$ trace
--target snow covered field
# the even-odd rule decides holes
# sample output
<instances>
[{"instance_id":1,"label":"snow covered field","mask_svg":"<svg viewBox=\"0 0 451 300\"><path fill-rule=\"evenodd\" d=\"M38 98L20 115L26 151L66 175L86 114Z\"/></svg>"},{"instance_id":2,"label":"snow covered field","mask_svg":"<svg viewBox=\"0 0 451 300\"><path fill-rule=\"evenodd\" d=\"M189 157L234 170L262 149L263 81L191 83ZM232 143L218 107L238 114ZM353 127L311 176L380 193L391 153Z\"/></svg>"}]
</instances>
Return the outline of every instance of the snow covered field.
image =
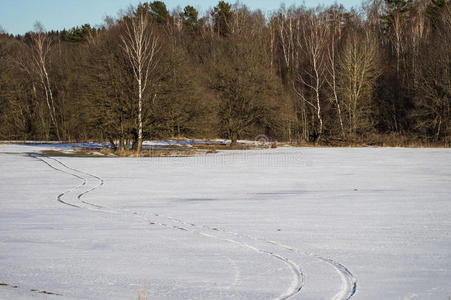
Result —
<instances>
[{"instance_id":1,"label":"snow covered field","mask_svg":"<svg viewBox=\"0 0 451 300\"><path fill-rule=\"evenodd\" d=\"M227 151L209 156L177 158L102 158L46 157L36 155L39 151L53 146L0 145L0 299L136 299L139 288L146 290L148 299L448 299L451 294L451 151L447 149L351 148L282 148L267 150Z\"/></svg>"}]
</instances>

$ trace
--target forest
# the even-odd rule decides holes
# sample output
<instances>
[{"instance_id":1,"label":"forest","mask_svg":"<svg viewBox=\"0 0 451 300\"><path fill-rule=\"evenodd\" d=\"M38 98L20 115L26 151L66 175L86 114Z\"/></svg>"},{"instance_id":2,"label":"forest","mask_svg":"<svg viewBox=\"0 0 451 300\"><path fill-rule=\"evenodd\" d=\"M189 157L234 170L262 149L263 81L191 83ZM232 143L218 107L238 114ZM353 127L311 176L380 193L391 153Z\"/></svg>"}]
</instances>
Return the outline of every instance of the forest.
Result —
<instances>
[{"instance_id":1,"label":"forest","mask_svg":"<svg viewBox=\"0 0 451 300\"><path fill-rule=\"evenodd\" d=\"M38 21L33 31L16 36L0 31L0 140L109 141L119 148L131 147L139 153L143 140L184 137L230 139L232 146L239 139L252 139L261 133L276 141L322 144L355 141L372 144L408 141L420 144L450 146L451 137L451 2L447 0L371 0L363 3L360 8L347 9L338 4L326 7L281 6L279 10L265 14L242 5L221 1L203 16L191 5L170 12L163 1L146 2L125 10L116 18L108 17L102 26L96 27L86 24L62 31L46 31Z\"/></svg>"}]
</instances>

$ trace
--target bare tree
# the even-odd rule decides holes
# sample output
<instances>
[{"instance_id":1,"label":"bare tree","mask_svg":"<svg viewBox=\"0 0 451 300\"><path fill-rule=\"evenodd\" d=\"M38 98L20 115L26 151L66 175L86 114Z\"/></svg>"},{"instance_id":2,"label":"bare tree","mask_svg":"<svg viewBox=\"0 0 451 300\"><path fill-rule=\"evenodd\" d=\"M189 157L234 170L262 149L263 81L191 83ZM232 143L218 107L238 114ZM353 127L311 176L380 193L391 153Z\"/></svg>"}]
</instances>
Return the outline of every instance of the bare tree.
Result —
<instances>
[{"instance_id":1,"label":"bare tree","mask_svg":"<svg viewBox=\"0 0 451 300\"><path fill-rule=\"evenodd\" d=\"M429 39L422 42L421 53L418 62L418 78L416 102L416 110L413 111L412 118L415 124L416 130L432 140L450 143L451 139L451 54L449 50L451 45L451 33L450 29L451 21L451 3L449 3L438 16L435 27Z\"/></svg>"},{"instance_id":2,"label":"bare tree","mask_svg":"<svg viewBox=\"0 0 451 300\"><path fill-rule=\"evenodd\" d=\"M350 33L340 57L338 69L340 75L338 85L340 94L343 101L345 111L348 117L348 133L355 135L364 122L368 121L369 108L375 83L380 74L377 65L377 44L371 36L369 31L361 33L355 32Z\"/></svg>"},{"instance_id":3,"label":"bare tree","mask_svg":"<svg viewBox=\"0 0 451 300\"><path fill-rule=\"evenodd\" d=\"M311 100L307 99L303 93L298 92L298 95L309 105L314 108L319 125L316 141L319 141L323 132L323 121L321 111L320 91L323 86L325 79L324 72L325 74L326 57L328 30L324 19L313 12L306 16L305 24L302 24L302 38L297 40L298 46L303 50L307 57L310 66L305 70L298 71L298 79L304 85L313 91L313 99Z\"/></svg>"},{"instance_id":4,"label":"bare tree","mask_svg":"<svg viewBox=\"0 0 451 300\"><path fill-rule=\"evenodd\" d=\"M295 64L294 60L295 52L295 31L296 33L295 24L296 22L293 10L287 10L283 7L275 19L275 25L278 35L285 65L288 73L292 73Z\"/></svg>"},{"instance_id":5,"label":"bare tree","mask_svg":"<svg viewBox=\"0 0 451 300\"><path fill-rule=\"evenodd\" d=\"M140 153L142 147L143 135L143 96L149 85L151 85L152 74L155 70L158 64L157 54L160 48L160 41L152 25L151 20L146 13L141 13L136 16L130 15L125 25L125 32L121 35L122 47L129 61L131 67L133 71L133 75L137 83L138 103L138 111L137 124L138 122L137 152Z\"/></svg>"},{"instance_id":6,"label":"bare tree","mask_svg":"<svg viewBox=\"0 0 451 300\"><path fill-rule=\"evenodd\" d=\"M328 58L327 70L329 74L327 81L333 93L333 101L336 103L340 125L341 133L343 138L345 135L343 122L340 102L338 97L337 88L337 76L336 71L337 65L336 60L337 52L338 52L336 48L342 37L343 7L334 8L330 10L329 18L331 30L329 31L330 39L327 56Z\"/></svg>"},{"instance_id":7,"label":"bare tree","mask_svg":"<svg viewBox=\"0 0 451 300\"><path fill-rule=\"evenodd\" d=\"M283 5L278 13L272 17L270 25L271 35L271 52L275 63L278 63L279 68L279 72L286 86L293 87L296 92L296 77L298 73L301 58L300 57L301 49L296 41L300 38L301 10L296 10L293 8L286 9ZM292 126L297 127L297 123L292 121L297 119L300 123L301 135L304 139L308 140L308 120L305 103L301 97L301 102L294 98L293 105L292 116L287 119L287 136L291 141L292 133Z\"/></svg>"},{"instance_id":8,"label":"bare tree","mask_svg":"<svg viewBox=\"0 0 451 300\"><path fill-rule=\"evenodd\" d=\"M402 45L403 28L402 17L400 13L395 13L393 17L393 36L392 36L396 54L396 70L398 75L400 71L400 60L402 48L403 44Z\"/></svg>"},{"instance_id":9,"label":"bare tree","mask_svg":"<svg viewBox=\"0 0 451 300\"><path fill-rule=\"evenodd\" d=\"M388 27L390 35L391 42L393 46L396 56L396 66L397 76L400 77L401 68L401 64L406 51L407 43L406 39L408 38L407 34L412 22L415 18L414 13L415 9L413 1L386 1L385 4L386 13L385 17ZM420 35L422 31L420 27Z\"/></svg>"},{"instance_id":10,"label":"bare tree","mask_svg":"<svg viewBox=\"0 0 451 300\"><path fill-rule=\"evenodd\" d=\"M45 99L49 112L51 122L55 128L56 135L59 141L61 139L60 130L56 115L56 106L51 83L47 67L50 53L52 49L52 40L45 32L42 25L38 22L35 25L35 32L31 33L30 37L31 39L31 44L27 46L28 50L24 55L29 56L30 60L19 60L19 64L29 73L34 73L39 79L39 81L44 91Z\"/></svg>"}]
</instances>

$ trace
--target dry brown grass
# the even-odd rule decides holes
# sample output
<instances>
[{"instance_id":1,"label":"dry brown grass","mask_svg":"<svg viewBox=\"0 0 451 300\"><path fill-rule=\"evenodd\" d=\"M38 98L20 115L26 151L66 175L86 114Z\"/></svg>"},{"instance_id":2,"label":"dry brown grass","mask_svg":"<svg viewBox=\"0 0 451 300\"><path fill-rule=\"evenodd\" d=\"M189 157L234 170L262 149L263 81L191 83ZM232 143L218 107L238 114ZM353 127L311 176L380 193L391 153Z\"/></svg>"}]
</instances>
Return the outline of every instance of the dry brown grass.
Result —
<instances>
[{"instance_id":1,"label":"dry brown grass","mask_svg":"<svg viewBox=\"0 0 451 300\"><path fill-rule=\"evenodd\" d=\"M416 148L447 148L451 147L451 143L439 142L433 142L421 139L417 137L411 137L395 134L385 135L374 134L364 137L358 137L354 138L350 137L345 139L337 138L324 137L317 143L309 142L278 143L282 146L307 147L393 147Z\"/></svg>"},{"instance_id":2,"label":"dry brown grass","mask_svg":"<svg viewBox=\"0 0 451 300\"><path fill-rule=\"evenodd\" d=\"M418 137L412 137L396 134L369 134L364 137L349 137L345 139L339 138L323 137L318 143L301 141L288 143L278 142L262 144L239 144L232 146L228 144L214 144L216 143L207 144L201 143L190 146L170 145L163 147L147 149L143 149L139 155L133 150L127 150L115 151L110 148L78 148L68 152L57 150L43 150L43 154L51 156L95 157L188 157L192 156L214 154L221 150L243 150L276 148L280 146L303 147L394 147L417 148L451 148L451 140L446 142L432 142L426 139L422 139Z\"/></svg>"},{"instance_id":3,"label":"dry brown grass","mask_svg":"<svg viewBox=\"0 0 451 300\"><path fill-rule=\"evenodd\" d=\"M138 295L137 300L147 300L147 292L144 288L140 286L138 291Z\"/></svg>"},{"instance_id":4,"label":"dry brown grass","mask_svg":"<svg viewBox=\"0 0 451 300\"><path fill-rule=\"evenodd\" d=\"M131 150L123 150L119 151L108 148L77 148L70 152L65 152L57 150L43 150L43 154L51 156L82 157L150 157L186 157L204 154L217 153L212 150L205 151L200 149L184 147L164 147L166 148L147 149L143 149L139 155L135 151Z\"/></svg>"},{"instance_id":5,"label":"dry brown grass","mask_svg":"<svg viewBox=\"0 0 451 300\"><path fill-rule=\"evenodd\" d=\"M217 150L247 150L255 148L255 145L248 145L238 144L233 146L229 145L221 144L193 144L193 148L207 150L215 151L216 154Z\"/></svg>"},{"instance_id":6,"label":"dry brown grass","mask_svg":"<svg viewBox=\"0 0 451 300\"><path fill-rule=\"evenodd\" d=\"M233 146L224 144L194 144L190 147L186 146L170 145L160 148L143 149L139 155L139 157L184 157L217 153L220 150L245 150L267 148L277 148L276 142L271 144L258 145L254 144L238 144ZM138 157L137 153L133 150L114 150L110 148L93 149L87 148L83 148L81 149L74 149L73 154L67 153L61 154L68 156L74 155L85 156L108 156L131 157ZM49 151L56 154L57 154L57 151Z\"/></svg>"},{"instance_id":7,"label":"dry brown grass","mask_svg":"<svg viewBox=\"0 0 451 300\"><path fill-rule=\"evenodd\" d=\"M420 148L447 148L451 147L450 141L446 142L439 142L431 141L427 139L423 139L419 137L412 137L395 134L391 134L389 135L371 135L367 137L367 140L379 146L388 147L397 147Z\"/></svg>"},{"instance_id":8,"label":"dry brown grass","mask_svg":"<svg viewBox=\"0 0 451 300\"><path fill-rule=\"evenodd\" d=\"M195 150L197 149L188 148L172 149L166 148L164 149L146 149L142 150L139 156L142 157L187 157L196 155L201 153L198 151Z\"/></svg>"},{"instance_id":9,"label":"dry brown grass","mask_svg":"<svg viewBox=\"0 0 451 300\"><path fill-rule=\"evenodd\" d=\"M193 147L197 149L209 150L216 151L212 153L216 153L219 150L245 150L260 149L277 148L279 144L277 143L270 143L260 144L256 143L258 144L242 144L232 145L234 146L227 144L193 144Z\"/></svg>"},{"instance_id":10,"label":"dry brown grass","mask_svg":"<svg viewBox=\"0 0 451 300\"><path fill-rule=\"evenodd\" d=\"M104 155L94 154L92 152L86 151L80 151L66 152L58 150L43 150L42 153L49 156L69 157L104 157Z\"/></svg>"},{"instance_id":11,"label":"dry brown grass","mask_svg":"<svg viewBox=\"0 0 451 300\"><path fill-rule=\"evenodd\" d=\"M78 149L75 153L92 153L94 156L96 152L101 153L105 156L131 157L179 157L194 156L200 153L194 149L189 148L185 148L167 147L168 148L143 149L139 155L133 150L127 150L115 151L112 149L106 148L97 150L87 149Z\"/></svg>"}]
</instances>

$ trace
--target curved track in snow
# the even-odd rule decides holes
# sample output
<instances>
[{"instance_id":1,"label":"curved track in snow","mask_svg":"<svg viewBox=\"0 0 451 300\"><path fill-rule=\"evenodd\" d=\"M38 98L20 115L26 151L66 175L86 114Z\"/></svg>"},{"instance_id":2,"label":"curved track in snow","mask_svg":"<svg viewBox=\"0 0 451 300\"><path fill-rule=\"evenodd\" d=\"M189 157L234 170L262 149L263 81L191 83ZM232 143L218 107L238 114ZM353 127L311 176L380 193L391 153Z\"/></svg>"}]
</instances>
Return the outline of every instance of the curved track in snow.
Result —
<instances>
[{"instance_id":1,"label":"curved track in snow","mask_svg":"<svg viewBox=\"0 0 451 300\"><path fill-rule=\"evenodd\" d=\"M336 271L340 277L342 282L341 289L333 296L332 300L348 300L356 293L357 289L357 280L350 270L340 263L332 259L320 256L313 253L305 252L290 246L274 241L268 240L263 238L259 238L248 235L238 233L221 228L216 227L212 227L205 225L201 226L207 229L222 232L233 235L239 237L243 237L247 239L263 242L269 244L274 245L282 249L284 249L302 256L308 256L316 259L326 263L332 266ZM186 226L198 226L192 223L187 223L179 219L168 216L166 218L173 220L182 224Z\"/></svg>"},{"instance_id":2,"label":"curved track in snow","mask_svg":"<svg viewBox=\"0 0 451 300\"><path fill-rule=\"evenodd\" d=\"M68 190L63 192L57 196L57 201L61 203L72 207L81 209L85 208L93 210L116 213L121 213L120 211L107 208L81 199L85 195L98 188L104 184L104 180L97 176L72 168L55 158L30 154L29 156L39 160L55 170L72 176L82 181L80 184ZM285 264L292 273L292 280L289 287L279 296L274 299L281 300L287 299L299 293L303 286L304 276L299 266L289 259L279 254L263 250L241 241L220 237L212 233L207 233L200 230L193 230L175 225L167 224L173 221L168 218L166 223L156 222L146 219L149 223L159 225L168 228L193 232L205 237L233 243L261 254L269 256ZM89 178L93 178L99 182L91 187L84 189L84 187L88 187ZM63 198L70 193L76 193L74 196L75 203ZM134 211L132 215L143 217ZM89 205L89 207L84 206L84 204Z\"/></svg>"},{"instance_id":3,"label":"curved track in snow","mask_svg":"<svg viewBox=\"0 0 451 300\"><path fill-rule=\"evenodd\" d=\"M234 232L219 228L185 222L179 219L172 217L154 213L152 219L138 213L128 210L121 211L108 208L82 199L88 193L104 185L104 180L97 176L78 170L67 165L55 158L33 154L29 154L29 156L39 160L55 170L72 176L80 180L80 184L58 195L56 200L61 203L76 208L82 208L118 214L123 214L125 213L143 218L150 224L155 224L171 229L187 231L209 238L236 244L240 246L271 257L285 264L292 274L292 280L289 287L279 296L275 299L280 300L287 299L299 294L304 285L304 275L300 267L293 261L279 254L275 251L259 248L251 244L252 241L260 242L274 246L280 250L288 251L297 255L310 257L330 265L336 270L342 281L341 288L332 298L332 300L348 300L356 293L357 287L357 281L353 274L343 265L332 259L319 256L312 253L304 252L292 247L273 241ZM72 201L65 199L70 193L74 193ZM90 180L96 180L96 184L89 186ZM163 221L152 220L155 219L163 219Z\"/></svg>"}]
</instances>

